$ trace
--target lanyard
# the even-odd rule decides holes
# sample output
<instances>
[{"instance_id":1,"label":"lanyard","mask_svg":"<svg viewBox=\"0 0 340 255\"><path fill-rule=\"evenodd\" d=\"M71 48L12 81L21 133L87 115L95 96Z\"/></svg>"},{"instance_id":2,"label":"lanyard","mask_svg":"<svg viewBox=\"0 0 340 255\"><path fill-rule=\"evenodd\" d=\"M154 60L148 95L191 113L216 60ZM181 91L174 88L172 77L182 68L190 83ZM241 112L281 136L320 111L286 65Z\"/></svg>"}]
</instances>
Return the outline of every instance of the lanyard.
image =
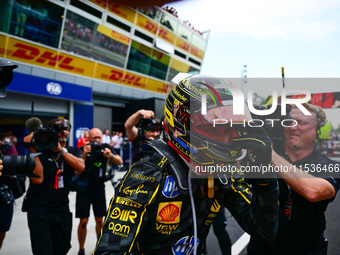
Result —
<instances>
[{"instance_id":1,"label":"lanyard","mask_svg":"<svg viewBox=\"0 0 340 255\"><path fill-rule=\"evenodd\" d=\"M62 164L61 162L60 168L58 162L60 155L60 153L57 158L54 158L53 154L50 155L52 156L54 163L55 161L55 164L58 170L59 173L59 170L61 174L63 173L64 169L64 159L62 159Z\"/></svg>"},{"instance_id":2,"label":"lanyard","mask_svg":"<svg viewBox=\"0 0 340 255\"><path fill-rule=\"evenodd\" d=\"M53 154L51 154L52 157L55 164L57 168L57 171L55 177L54 185L54 189L59 189L64 187L64 183L62 173L63 175L64 167L64 159L62 159L62 162L59 168L58 160L60 156L60 153L57 158L54 158Z\"/></svg>"}]
</instances>

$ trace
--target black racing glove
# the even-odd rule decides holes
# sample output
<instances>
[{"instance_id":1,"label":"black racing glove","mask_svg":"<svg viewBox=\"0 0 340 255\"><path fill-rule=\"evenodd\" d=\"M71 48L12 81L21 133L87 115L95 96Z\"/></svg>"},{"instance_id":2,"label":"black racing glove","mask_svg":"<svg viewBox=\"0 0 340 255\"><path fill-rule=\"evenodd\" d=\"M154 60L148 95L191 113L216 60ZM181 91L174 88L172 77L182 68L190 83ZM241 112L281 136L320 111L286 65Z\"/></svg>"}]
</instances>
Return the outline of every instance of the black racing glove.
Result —
<instances>
[{"instance_id":1,"label":"black racing glove","mask_svg":"<svg viewBox=\"0 0 340 255\"><path fill-rule=\"evenodd\" d=\"M272 189L272 188L276 187L276 176L275 172L265 171L265 167L268 171L269 162L270 164L272 157L272 141L265 131L262 127L247 127L241 129L241 136L234 138L232 143L235 147L244 149L248 149L248 153L245 159L241 161L241 165L256 166L251 172L247 172L246 175L247 176L246 181L253 184L259 184L256 186L264 191ZM259 172L254 171L258 170Z\"/></svg>"},{"instance_id":2,"label":"black racing glove","mask_svg":"<svg viewBox=\"0 0 340 255\"><path fill-rule=\"evenodd\" d=\"M246 127L241 129L241 135L238 137L233 139L232 143L235 147L243 149L248 149L248 154L249 164L258 166L263 165L267 165L271 162L272 150L272 141L265 131L262 127Z\"/></svg>"}]
</instances>

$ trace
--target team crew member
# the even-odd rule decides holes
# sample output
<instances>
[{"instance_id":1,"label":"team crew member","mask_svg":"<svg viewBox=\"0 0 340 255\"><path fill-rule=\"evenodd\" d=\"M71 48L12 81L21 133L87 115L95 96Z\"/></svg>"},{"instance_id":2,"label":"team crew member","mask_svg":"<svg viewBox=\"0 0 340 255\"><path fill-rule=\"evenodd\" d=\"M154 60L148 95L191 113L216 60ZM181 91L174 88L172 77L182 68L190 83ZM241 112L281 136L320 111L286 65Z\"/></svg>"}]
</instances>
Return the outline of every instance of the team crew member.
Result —
<instances>
[{"instance_id":1,"label":"team crew member","mask_svg":"<svg viewBox=\"0 0 340 255\"><path fill-rule=\"evenodd\" d=\"M195 171L196 166L231 164L235 167L241 159L248 159L248 149L252 149L257 156L256 164L268 164L271 159L271 141L267 135L259 130L255 133L237 132L240 130L220 125L216 130L211 130L214 118L226 119L230 112L232 96L224 89L218 89L214 86L219 83L219 79L198 75L194 75L182 80L179 80L168 95L165 104L165 131L160 137L143 146L144 157L132 166L116 189L94 254L120 254L132 252L136 254L192 254L194 249L201 252L210 227L220 209L225 205L245 231L263 240L272 240L276 235L278 208L278 189L276 179L262 179L255 183L252 188L245 182L243 176L237 172L228 177L225 173L217 175L215 179L210 175L199 170ZM211 95L207 100L207 116L201 114L199 97L203 92Z\"/></svg>"},{"instance_id":2,"label":"team crew member","mask_svg":"<svg viewBox=\"0 0 340 255\"><path fill-rule=\"evenodd\" d=\"M248 254L274 255L278 254L283 255L318 255L327 254L327 243L323 234L326 226L325 213L328 204L333 201L339 188L339 180L332 176L332 169L339 167L339 163L331 160L319 152L315 147L317 137L320 132L320 128L326 124L326 116L323 110L319 107L308 104L302 104L312 115L306 115L297 108L293 107L290 113L291 119L296 120L297 124L295 127L287 127L284 132L285 140L284 149L278 152L281 156L273 151L272 163L277 166L289 166L285 169L292 169L289 171L283 171L278 174L283 178L279 180L280 192L280 204L279 227L277 236L274 242L267 244L260 241L252 237L248 246ZM323 176L319 177L313 176L312 170L316 167L324 169ZM290 167L290 163L298 167L296 168Z\"/></svg>"},{"instance_id":3,"label":"team crew member","mask_svg":"<svg viewBox=\"0 0 340 255\"><path fill-rule=\"evenodd\" d=\"M27 211L27 217L30 234L33 255L62 255L67 253L71 247L72 215L69 209L69 202L68 195L70 191L71 181L74 173L79 174L83 171L85 167L80 150L74 147L66 146L66 144L71 126L67 120L63 119L53 119L48 126L51 128L58 126L59 138L58 147L53 150L44 150L41 155L35 158L36 166L34 172L40 178L30 178L30 183L25 200L23 204L23 211ZM32 140L33 132L24 138L24 142L30 143ZM37 152L33 143L29 148L30 152ZM59 130L60 126L62 130Z\"/></svg>"},{"instance_id":4,"label":"team crew member","mask_svg":"<svg viewBox=\"0 0 340 255\"><path fill-rule=\"evenodd\" d=\"M122 161L121 157L115 153L110 145L106 143L102 143L102 134L101 130L97 128L92 128L89 133L89 139L90 143L81 148L83 152L83 157L85 161L85 171L80 176L80 180L86 183L86 187L83 187L83 190L78 190L76 197L76 217L81 219L80 220L78 228L79 255L85 255L84 248L87 230L87 225L90 213L90 207L92 203L96 226L97 238L103 225L103 218L106 212L106 202L104 178L106 171L108 160L112 161L117 165L121 165Z\"/></svg>"}]
</instances>

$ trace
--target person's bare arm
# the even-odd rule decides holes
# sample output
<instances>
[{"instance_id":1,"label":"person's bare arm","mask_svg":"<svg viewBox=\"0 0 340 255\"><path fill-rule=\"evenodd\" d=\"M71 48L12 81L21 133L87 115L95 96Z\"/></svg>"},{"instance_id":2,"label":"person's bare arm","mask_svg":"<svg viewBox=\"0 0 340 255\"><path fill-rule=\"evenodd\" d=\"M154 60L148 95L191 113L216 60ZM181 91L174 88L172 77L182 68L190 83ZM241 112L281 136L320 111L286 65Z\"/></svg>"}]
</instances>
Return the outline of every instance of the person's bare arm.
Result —
<instances>
[{"instance_id":1,"label":"person's bare arm","mask_svg":"<svg viewBox=\"0 0 340 255\"><path fill-rule=\"evenodd\" d=\"M136 112L129 117L124 124L127 136L128 136L129 140L133 141L138 135L138 130L136 127L136 126L142 116L145 119L149 119L154 118L154 112L150 110L145 110L143 109Z\"/></svg>"},{"instance_id":2,"label":"person's bare arm","mask_svg":"<svg viewBox=\"0 0 340 255\"><path fill-rule=\"evenodd\" d=\"M326 180L321 178L315 177L304 171L296 167L290 167L291 163L290 163L285 159L277 154L277 153L273 151L272 156L272 163L276 166L288 166L284 170L289 169L289 171L280 171L279 174L290 187L306 199L311 202L317 202L322 200L329 199L334 197L336 193L334 187ZM282 167L279 169L283 169Z\"/></svg>"},{"instance_id":3,"label":"person's bare arm","mask_svg":"<svg viewBox=\"0 0 340 255\"><path fill-rule=\"evenodd\" d=\"M122 165L123 163L123 161L121 157L117 154L113 154L109 148L105 148L103 154L103 156L107 158L117 165Z\"/></svg>"},{"instance_id":4,"label":"person's bare arm","mask_svg":"<svg viewBox=\"0 0 340 255\"><path fill-rule=\"evenodd\" d=\"M79 158L68 152L65 153L61 155L65 161L70 167L74 169L76 174L78 175L82 173L84 171L85 167L84 159L83 158ZM60 144L59 142L58 145L58 146L54 151L60 154L63 148Z\"/></svg>"},{"instance_id":5,"label":"person's bare arm","mask_svg":"<svg viewBox=\"0 0 340 255\"><path fill-rule=\"evenodd\" d=\"M41 184L44 180L44 174L43 167L40 160L38 156L37 155L34 159L36 165L34 170L32 172L40 177L30 177L30 179L32 183L37 185ZM24 137L23 141L26 143L31 143L34 134L33 132L31 133L25 137ZM34 146L30 146L29 149L30 153L33 153L37 151L35 147Z\"/></svg>"}]
</instances>

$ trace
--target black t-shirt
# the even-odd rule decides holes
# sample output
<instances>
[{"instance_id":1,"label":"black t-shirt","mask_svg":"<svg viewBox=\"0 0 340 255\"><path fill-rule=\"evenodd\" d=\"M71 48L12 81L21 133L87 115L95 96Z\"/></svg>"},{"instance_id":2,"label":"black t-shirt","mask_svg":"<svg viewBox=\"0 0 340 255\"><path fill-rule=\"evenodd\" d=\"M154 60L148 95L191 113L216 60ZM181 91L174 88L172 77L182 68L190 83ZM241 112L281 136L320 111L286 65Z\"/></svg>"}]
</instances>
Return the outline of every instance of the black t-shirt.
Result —
<instances>
[{"instance_id":1,"label":"black t-shirt","mask_svg":"<svg viewBox=\"0 0 340 255\"><path fill-rule=\"evenodd\" d=\"M87 178L88 182L87 191L94 191L104 186L104 181L103 177L105 176L107 167L108 160L109 159L103 156L103 152L105 148L109 148L113 154L113 155L117 155L116 154L113 149L109 144L102 144L102 151L99 153L91 153L87 154L87 157L85 161L85 169L81 175L79 175L83 178ZM79 148L83 151L83 147Z\"/></svg>"},{"instance_id":2,"label":"black t-shirt","mask_svg":"<svg viewBox=\"0 0 340 255\"><path fill-rule=\"evenodd\" d=\"M142 150L141 146L151 140L146 138L142 131L139 130L138 133L137 137L132 141L133 147L133 154L132 159L133 163L137 162L138 161L142 158Z\"/></svg>"},{"instance_id":3,"label":"black t-shirt","mask_svg":"<svg viewBox=\"0 0 340 255\"><path fill-rule=\"evenodd\" d=\"M324 213L329 202L333 202L334 198L316 202L310 202L293 190L281 179L279 179L280 193L280 197L279 230L275 241L279 246L283 250L288 254L303 254L302 251L314 250L319 243L319 239L324 232L326 226ZM339 167L340 163L333 161L315 150L312 153L303 159L292 163L293 165L300 166L307 164L310 168L314 165L320 164L319 167L327 166L329 170L336 166ZM332 184L336 192L339 190L339 180L331 176L330 172L327 177L322 177ZM291 217L285 216L286 203L290 196L292 200ZM290 162L291 161L287 154L281 155Z\"/></svg>"},{"instance_id":4,"label":"black t-shirt","mask_svg":"<svg viewBox=\"0 0 340 255\"><path fill-rule=\"evenodd\" d=\"M44 179L43 183L38 185L34 184L30 181L30 184L27 193L27 197L29 205L29 208L33 208L54 211L59 211L68 210L69 201L68 196L70 189L71 180L74 175L74 169L70 167L60 154L50 151L43 151L39 158L43 166L44 175ZM64 187L57 189L54 188L56 178L56 174L59 169L62 169L62 165L65 167L62 174L63 178ZM67 147L69 153L79 158L82 158L82 153L78 148L72 147Z\"/></svg>"}]
</instances>

